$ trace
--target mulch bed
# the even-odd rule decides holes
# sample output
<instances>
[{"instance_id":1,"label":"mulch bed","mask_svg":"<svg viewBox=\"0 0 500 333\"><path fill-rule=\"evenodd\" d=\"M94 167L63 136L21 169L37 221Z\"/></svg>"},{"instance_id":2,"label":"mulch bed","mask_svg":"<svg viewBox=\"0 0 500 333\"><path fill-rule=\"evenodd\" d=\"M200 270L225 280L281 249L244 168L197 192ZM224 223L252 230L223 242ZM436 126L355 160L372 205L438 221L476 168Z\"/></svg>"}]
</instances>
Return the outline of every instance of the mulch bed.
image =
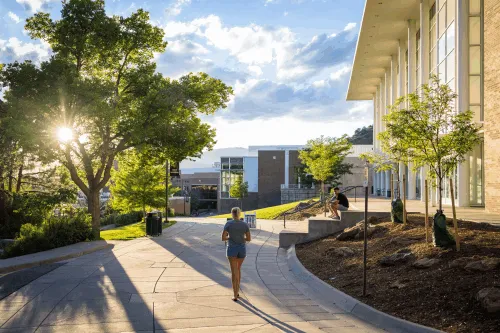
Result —
<instances>
[{"instance_id":1,"label":"mulch bed","mask_svg":"<svg viewBox=\"0 0 500 333\"><path fill-rule=\"evenodd\" d=\"M409 215L406 228L401 225L391 223L388 219L376 222L377 230L370 238L368 244L368 297L362 297L363 240L336 241L335 235L313 242L297 246L297 255L304 266L321 279L336 288L379 310L404 319L448 332L500 332L500 313L488 314L475 299L479 290L500 285L500 267L487 272L470 272L461 267L450 268L449 263L458 258L467 258L477 256L477 258L490 257L500 258L500 228L483 223L459 221L459 234L461 238L461 251L439 249L425 242L424 216L420 215ZM403 249L410 249L416 258L407 263L389 267L383 267L378 263L381 258L397 252ZM439 263L427 269L413 268L412 263L419 258L433 258L440 259ZM344 257L335 253L335 248L348 247L356 250L356 255L349 257ZM453 233L452 220L448 219L449 229ZM399 289L391 285L397 281L401 285ZM410 240L411 244L404 244L401 239Z\"/></svg>"},{"instance_id":2,"label":"mulch bed","mask_svg":"<svg viewBox=\"0 0 500 333\"><path fill-rule=\"evenodd\" d=\"M298 221L302 221L315 216L324 216L324 212L325 210L324 205L323 205L319 203L311 207L298 212L295 212L291 211L287 212L286 219L289 220ZM274 219L279 220L283 220L283 215L281 215ZM330 215L329 211L326 216Z\"/></svg>"}]
</instances>

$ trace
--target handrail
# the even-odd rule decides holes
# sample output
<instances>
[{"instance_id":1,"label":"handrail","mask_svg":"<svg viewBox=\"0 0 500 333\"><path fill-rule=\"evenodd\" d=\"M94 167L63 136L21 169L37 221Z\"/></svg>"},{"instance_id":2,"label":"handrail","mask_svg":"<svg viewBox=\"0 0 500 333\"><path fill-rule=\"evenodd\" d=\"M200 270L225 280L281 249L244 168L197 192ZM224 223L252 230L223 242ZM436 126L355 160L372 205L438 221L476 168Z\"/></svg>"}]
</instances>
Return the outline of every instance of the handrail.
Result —
<instances>
[{"instance_id":1,"label":"handrail","mask_svg":"<svg viewBox=\"0 0 500 333\"><path fill-rule=\"evenodd\" d=\"M290 210L283 213L284 225L285 230L286 228L286 215L289 215L300 212L306 209L308 209L318 204L319 203L321 203L321 201L315 201L317 202L313 202L313 203L303 207L297 210L295 206L295 208L293 208L293 211Z\"/></svg>"}]
</instances>

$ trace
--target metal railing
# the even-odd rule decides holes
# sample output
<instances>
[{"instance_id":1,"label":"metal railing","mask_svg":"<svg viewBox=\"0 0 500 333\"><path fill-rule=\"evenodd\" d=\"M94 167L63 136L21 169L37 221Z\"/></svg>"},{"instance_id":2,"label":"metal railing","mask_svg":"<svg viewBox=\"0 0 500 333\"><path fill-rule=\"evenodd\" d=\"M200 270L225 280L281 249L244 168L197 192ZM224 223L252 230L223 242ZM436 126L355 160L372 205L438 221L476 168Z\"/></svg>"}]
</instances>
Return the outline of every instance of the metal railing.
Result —
<instances>
[{"instance_id":1,"label":"metal railing","mask_svg":"<svg viewBox=\"0 0 500 333\"><path fill-rule=\"evenodd\" d=\"M281 189L315 189L315 185L313 184L281 184Z\"/></svg>"},{"instance_id":2,"label":"metal railing","mask_svg":"<svg viewBox=\"0 0 500 333\"><path fill-rule=\"evenodd\" d=\"M320 203L321 203L321 201L317 201L305 206L304 206L298 209L295 207L294 209L287 211L283 213L283 219L284 227L286 230L286 216L300 212L306 209L312 208L314 206Z\"/></svg>"}]
</instances>

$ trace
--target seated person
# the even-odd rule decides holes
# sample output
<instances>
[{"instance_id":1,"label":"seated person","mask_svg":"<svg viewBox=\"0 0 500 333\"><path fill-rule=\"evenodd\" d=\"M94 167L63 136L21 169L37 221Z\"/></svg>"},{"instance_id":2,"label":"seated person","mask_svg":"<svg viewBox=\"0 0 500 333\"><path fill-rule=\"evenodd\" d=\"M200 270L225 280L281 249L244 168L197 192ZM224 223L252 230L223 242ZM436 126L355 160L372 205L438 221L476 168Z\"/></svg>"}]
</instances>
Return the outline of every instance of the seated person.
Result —
<instances>
[{"instance_id":1,"label":"seated person","mask_svg":"<svg viewBox=\"0 0 500 333\"><path fill-rule=\"evenodd\" d=\"M340 215L339 217L338 211L347 211L349 207L349 202L346 196L342 193L340 193L339 187L335 187L334 190L335 195L331 198L329 205L329 209L331 213L330 217L337 220L340 220Z\"/></svg>"}]
</instances>

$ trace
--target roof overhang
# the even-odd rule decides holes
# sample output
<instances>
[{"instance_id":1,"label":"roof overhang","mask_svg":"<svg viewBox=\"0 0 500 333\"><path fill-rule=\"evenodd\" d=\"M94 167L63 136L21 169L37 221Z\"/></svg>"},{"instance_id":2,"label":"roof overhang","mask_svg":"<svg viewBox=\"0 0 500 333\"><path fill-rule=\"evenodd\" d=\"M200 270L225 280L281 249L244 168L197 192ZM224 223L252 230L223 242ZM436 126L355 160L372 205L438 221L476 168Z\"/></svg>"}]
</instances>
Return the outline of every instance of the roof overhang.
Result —
<instances>
[{"instance_id":1,"label":"roof overhang","mask_svg":"<svg viewBox=\"0 0 500 333\"><path fill-rule=\"evenodd\" d=\"M346 100L372 100L383 75L387 69L391 67L391 55L398 55L399 40L407 41L407 34L408 20L413 19L418 21L420 13L420 0L366 0L362 21L357 43L351 75Z\"/></svg>"}]
</instances>

